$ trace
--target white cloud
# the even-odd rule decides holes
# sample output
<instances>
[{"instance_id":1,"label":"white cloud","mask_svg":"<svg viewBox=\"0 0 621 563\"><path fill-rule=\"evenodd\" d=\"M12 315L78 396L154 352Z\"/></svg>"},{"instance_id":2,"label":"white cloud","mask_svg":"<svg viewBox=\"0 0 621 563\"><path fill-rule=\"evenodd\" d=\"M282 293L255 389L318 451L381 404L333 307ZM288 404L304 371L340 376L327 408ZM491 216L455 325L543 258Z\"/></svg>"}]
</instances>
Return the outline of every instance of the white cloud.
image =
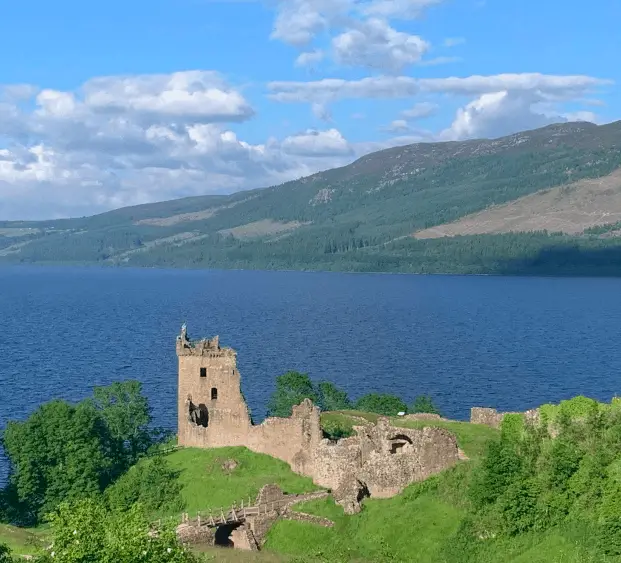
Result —
<instances>
[{"instance_id":1,"label":"white cloud","mask_svg":"<svg viewBox=\"0 0 621 563\"><path fill-rule=\"evenodd\" d=\"M401 117L407 120L413 120L422 119L428 117L437 113L439 108L438 104L433 103L429 102L421 102L416 104L411 108L407 110L401 111Z\"/></svg>"},{"instance_id":2,"label":"white cloud","mask_svg":"<svg viewBox=\"0 0 621 563\"><path fill-rule=\"evenodd\" d=\"M252 116L253 110L241 94L230 88L218 73L206 71L188 71L169 74L116 77L104 77L91 80L83 86L85 104L92 110L107 113L130 113L150 120L160 118L172 118L193 121L209 122L218 121L242 121Z\"/></svg>"},{"instance_id":3,"label":"white cloud","mask_svg":"<svg viewBox=\"0 0 621 563\"><path fill-rule=\"evenodd\" d=\"M286 153L301 156L323 157L346 156L350 156L354 154L354 150L338 130L334 129L324 131L308 130L301 134L285 138L282 143L282 150Z\"/></svg>"},{"instance_id":4,"label":"white cloud","mask_svg":"<svg viewBox=\"0 0 621 563\"><path fill-rule=\"evenodd\" d=\"M243 119L252 114L252 109L242 96L215 73L199 73L93 79L76 93L42 89L30 105L3 102L0 106L0 135L7 143L0 150L0 219L31 218L84 215L117 207L204 193L221 193L276 184L349 162L354 154L353 149L336 129L308 131L281 140L271 139L262 144L246 143L221 122L226 119L233 121Z\"/></svg>"},{"instance_id":5,"label":"white cloud","mask_svg":"<svg viewBox=\"0 0 621 563\"><path fill-rule=\"evenodd\" d=\"M525 130L536 129L554 123L566 121L584 121L597 122L597 117L591 112L580 111L564 113L553 108L546 99L545 94L537 91L522 92L504 91L488 93L482 95L458 110L452 125L439 134L439 140L457 140L469 138L495 138Z\"/></svg>"},{"instance_id":6,"label":"white cloud","mask_svg":"<svg viewBox=\"0 0 621 563\"><path fill-rule=\"evenodd\" d=\"M418 16L426 8L444 0L278 0L275 22L271 37L299 48L307 48L321 33L331 37L333 59L337 64L387 70L395 72L408 65L419 63L423 54L429 49L429 43L420 37L394 29L389 22L395 19L409 19ZM316 63L323 54L317 49L300 53L295 62L295 66L304 66L310 63ZM439 58L432 64L438 64L445 61Z\"/></svg>"},{"instance_id":7,"label":"white cloud","mask_svg":"<svg viewBox=\"0 0 621 563\"><path fill-rule=\"evenodd\" d=\"M350 11L353 4L351 0L283 0L278 3L277 13L271 37L297 47L303 47L313 40L319 32L328 30L338 19L344 16Z\"/></svg>"},{"instance_id":8,"label":"white cloud","mask_svg":"<svg viewBox=\"0 0 621 563\"><path fill-rule=\"evenodd\" d=\"M505 90L519 92L541 91L561 99L573 99L599 86L610 84L610 81L582 75L548 75L537 73L523 73L521 74L502 74L486 76L476 75L461 78L457 77L422 79L413 78L408 76L384 76L368 77L358 80L332 79L304 82L275 81L268 84L271 99L281 102L326 103L337 100L370 98L383 99L409 98L422 93L442 93L475 96Z\"/></svg>"},{"instance_id":9,"label":"white cloud","mask_svg":"<svg viewBox=\"0 0 621 563\"><path fill-rule=\"evenodd\" d=\"M387 69L394 72L399 71L405 67L419 62L430 46L427 42L417 36L397 31L383 20L372 18L340 34L332 40L335 61L341 65L367 67L377 69Z\"/></svg>"},{"instance_id":10,"label":"white cloud","mask_svg":"<svg viewBox=\"0 0 621 563\"><path fill-rule=\"evenodd\" d=\"M321 50L313 50L315 51L304 52L300 54L297 58L295 62L295 66L301 67L312 66L322 61L325 55L325 53Z\"/></svg>"},{"instance_id":11,"label":"white cloud","mask_svg":"<svg viewBox=\"0 0 621 563\"><path fill-rule=\"evenodd\" d=\"M407 121L403 119L398 119L391 122L389 126L385 127L384 129L391 132L410 132L410 127Z\"/></svg>"}]
</instances>

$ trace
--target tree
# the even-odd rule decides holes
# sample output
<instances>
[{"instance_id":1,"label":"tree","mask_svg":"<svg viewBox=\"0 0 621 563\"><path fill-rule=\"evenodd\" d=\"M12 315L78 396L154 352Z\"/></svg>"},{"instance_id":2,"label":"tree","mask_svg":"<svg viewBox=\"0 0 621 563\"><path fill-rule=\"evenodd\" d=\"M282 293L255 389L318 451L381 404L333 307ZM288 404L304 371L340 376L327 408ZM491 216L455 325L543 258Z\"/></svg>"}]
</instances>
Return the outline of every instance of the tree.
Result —
<instances>
[{"instance_id":1,"label":"tree","mask_svg":"<svg viewBox=\"0 0 621 563\"><path fill-rule=\"evenodd\" d=\"M439 410L433 402L431 397L427 395L421 395L416 397L413 403L411 410L412 413L425 413L441 415Z\"/></svg>"},{"instance_id":2,"label":"tree","mask_svg":"<svg viewBox=\"0 0 621 563\"><path fill-rule=\"evenodd\" d=\"M407 412L407 405L398 397L393 395L387 394L370 393L360 398L356 403L356 409L362 411L370 412L386 416L395 416L400 412Z\"/></svg>"},{"instance_id":3,"label":"tree","mask_svg":"<svg viewBox=\"0 0 621 563\"><path fill-rule=\"evenodd\" d=\"M319 397L319 405L322 411L333 411L350 409L352 405L345 391L341 390L332 383L327 381L323 381L318 384L317 389L317 393Z\"/></svg>"},{"instance_id":4,"label":"tree","mask_svg":"<svg viewBox=\"0 0 621 563\"><path fill-rule=\"evenodd\" d=\"M174 528L166 527L155 530L146 519L143 507L135 505L127 512L108 512L102 504L93 499L83 499L73 503L62 503L50 517L52 532L52 546L49 552L40 559L41 563L185 563L197 563L196 558L182 547L177 540Z\"/></svg>"},{"instance_id":5,"label":"tree","mask_svg":"<svg viewBox=\"0 0 621 563\"><path fill-rule=\"evenodd\" d=\"M102 418L90 407L82 403L75 406L60 400L54 400L40 406L25 422L8 422L3 436L2 443L11 465L10 479L19 501L26 504L32 519L37 520L57 506L60 502L99 493L110 483L119 470L115 466L115 442Z\"/></svg>"},{"instance_id":6,"label":"tree","mask_svg":"<svg viewBox=\"0 0 621 563\"><path fill-rule=\"evenodd\" d=\"M306 398L312 400L315 404L319 404L319 397L308 375L294 371L290 371L276 378L276 388L268 403L268 416L285 417L291 416L292 412L292 407L299 404Z\"/></svg>"},{"instance_id":7,"label":"tree","mask_svg":"<svg viewBox=\"0 0 621 563\"><path fill-rule=\"evenodd\" d=\"M117 382L105 387L99 386L94 388L93 398L88 401L102 416L112 436L119 441L125 467L128 467L137 461L140 456L145 453L152 443L153 437L149 428L152 418L147 398L142 395L142 385L139 381L130 380L122 382Z\"/></svg>"}]
</instances>

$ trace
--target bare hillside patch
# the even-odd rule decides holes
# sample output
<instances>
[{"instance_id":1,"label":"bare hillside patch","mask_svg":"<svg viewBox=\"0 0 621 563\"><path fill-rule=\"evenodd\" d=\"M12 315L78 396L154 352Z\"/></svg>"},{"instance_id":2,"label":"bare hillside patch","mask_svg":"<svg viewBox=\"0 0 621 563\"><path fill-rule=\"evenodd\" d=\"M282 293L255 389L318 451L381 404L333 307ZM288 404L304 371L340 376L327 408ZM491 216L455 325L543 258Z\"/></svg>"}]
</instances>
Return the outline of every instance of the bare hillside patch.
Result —
<instances>
[{"instance_id":1,"label":"bare hillside patch","mask_svg":"<svg viewBox=\"0 0 621 563\"><path fill-rule=\"evenodd\" d=\"M18 237L30 235L39 233L41 229L35 228L0 228L0 236L9 237Z\"/></svg>"},{"instance_id":2,"label":"bare hillside patch","mask_svg":"<svg viewBox=\"0 0 621 563\"><path fill-rule=\"evenodd\" d=\"M581 180L571 184L538 192L499 206L493 206L485 210L462 218L454 222L429 228L416 232L413 236L418 239L426 239L466 235L540 231L561 232L568 234L580 234L586 229L597 226L621 222L621 167L609 175L595 179Z\"/></svg>"},{"instance_id":3,"label":"bare hillside patch","mask_svg":"<svg viewBox=\"0 0 621 563\"><path fill-rule=\"evenodd\" d=\"M145 252L159 246L165 245L177 247L181 246L190 242L194 242L208 237L210 235L194 232L183 232L167 237L165 237L146 242L143 246L131 249L115 255L108 259L108 261L117 262L127 262L132 255L142 252Z\"/></svg>"},{"instance_id":4,"label":"bare hillside patch","mask_svg":"<svg viewBox=\"0 0 621 563\"><path fill-rule=\"evenodd\" d=\"M134 223L137 225L148 225L165 227L187 222L191 222L208 219L212 217L218 212L226 209L230 209L240 204L251 200L257 197L257 194L243 199L239 200L226 205L219 206L193 212L178 214L167 217L162 217L143 219Z\"/></svg>"},{"instance_id":5,"label":"bare hillside patch","mask_svg":"<svg viewBox=\"0 0 621 563\"><path fill-rule=\"evenodd\" d=\"M265 219L236 227L219 231L219 233L226 236L231 235L237 239L249 239L275 235L291 231L308 224L296 221L284 222L275 221L271 219Z\"/></svg>"}]
</instances>

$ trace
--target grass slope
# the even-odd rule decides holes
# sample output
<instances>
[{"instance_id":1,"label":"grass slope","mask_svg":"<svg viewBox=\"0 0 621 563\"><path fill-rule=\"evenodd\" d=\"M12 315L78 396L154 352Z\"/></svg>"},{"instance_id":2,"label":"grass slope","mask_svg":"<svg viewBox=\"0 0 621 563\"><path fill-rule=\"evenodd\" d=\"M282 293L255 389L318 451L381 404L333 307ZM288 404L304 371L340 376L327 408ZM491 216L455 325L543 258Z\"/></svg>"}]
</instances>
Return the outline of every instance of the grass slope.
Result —
<instances>
[{"instance_id":1,"label":"grass slope","mask_svg":"<svg viewBox=\"0 0 621 563\"><path fill-rule=\"evenodd\" d=\"M266 484L277 483L286 493L300 493L318 490L317 486L313 484L311 479L293 473L287 463L263 454L258 454L242 447L230 447L211 449L185 448L174 451L165 457L173 469L179 471L179 480L183 487L182 495L186 504L186 511L192 513L229 506L244 499L246 503L249 497L254 501L261 487ZM221 466L228 460L234 460L238 466L230 472Z\"/></svg>"},{"instance_id":2,"label":"grass slope","mask_svg":"<svg viewBox=\"0 0 621 563\"><path fill-rule=\"evenodd\" d=\"M0 524L0 544L4 544L8 545L15 555L27 555L38 552L39 548L45 547L46 543L46 530L45 526L37 528L22 528L5 524Z\"/></svg>"}]
</instances>

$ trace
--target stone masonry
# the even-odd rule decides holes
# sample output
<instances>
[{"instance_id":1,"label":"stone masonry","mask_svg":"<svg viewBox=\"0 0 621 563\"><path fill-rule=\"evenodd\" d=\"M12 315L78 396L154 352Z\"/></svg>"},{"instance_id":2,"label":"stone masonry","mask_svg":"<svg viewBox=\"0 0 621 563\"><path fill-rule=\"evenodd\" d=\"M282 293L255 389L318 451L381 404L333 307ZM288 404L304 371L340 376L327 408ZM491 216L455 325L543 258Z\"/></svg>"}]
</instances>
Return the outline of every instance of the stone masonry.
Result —
<instances>
[{"instance_id":1,"label":"stone masonry","mask_svg":"<svg viewBox=\"0 0 621 563\"><path fill-rule=\"evenodd\" d=\"M178 387L178 445L206 448L232 446L244 446L253 451L266 454L287 462L294 472L311 477L316 484L334 491L336 500L350 512L359 511L359 502L364 496L389 497L399 493L412 482L424 479L457 463L459 452L454 435L444 429L432 427L413 429L391 427L387 419L380 419L377 425L355 427L356 435L333 442L323 438L319 410L308 398L294 408L290 418L268 418L258 425L253 425L240 386L240 375L236 367L236 353L233 349L220 347L218 338L190 341L184 324L176 342L176 349L179 362Z\"/></svg>"},{"instance_id":2,"label":"stone masonry","mask_svg":"<svg viewBox=\"0 0 621 563\"><path fill-rule=\"evenodd\" d=\"M498 412L496 408L471 407L470 423L487 425L493 428L500 428L505 415L512 414L520 414L524 415L527 422L537 423L539 420L539 409L533 409L523 412Z\"/></svg>"}]
</instances>

